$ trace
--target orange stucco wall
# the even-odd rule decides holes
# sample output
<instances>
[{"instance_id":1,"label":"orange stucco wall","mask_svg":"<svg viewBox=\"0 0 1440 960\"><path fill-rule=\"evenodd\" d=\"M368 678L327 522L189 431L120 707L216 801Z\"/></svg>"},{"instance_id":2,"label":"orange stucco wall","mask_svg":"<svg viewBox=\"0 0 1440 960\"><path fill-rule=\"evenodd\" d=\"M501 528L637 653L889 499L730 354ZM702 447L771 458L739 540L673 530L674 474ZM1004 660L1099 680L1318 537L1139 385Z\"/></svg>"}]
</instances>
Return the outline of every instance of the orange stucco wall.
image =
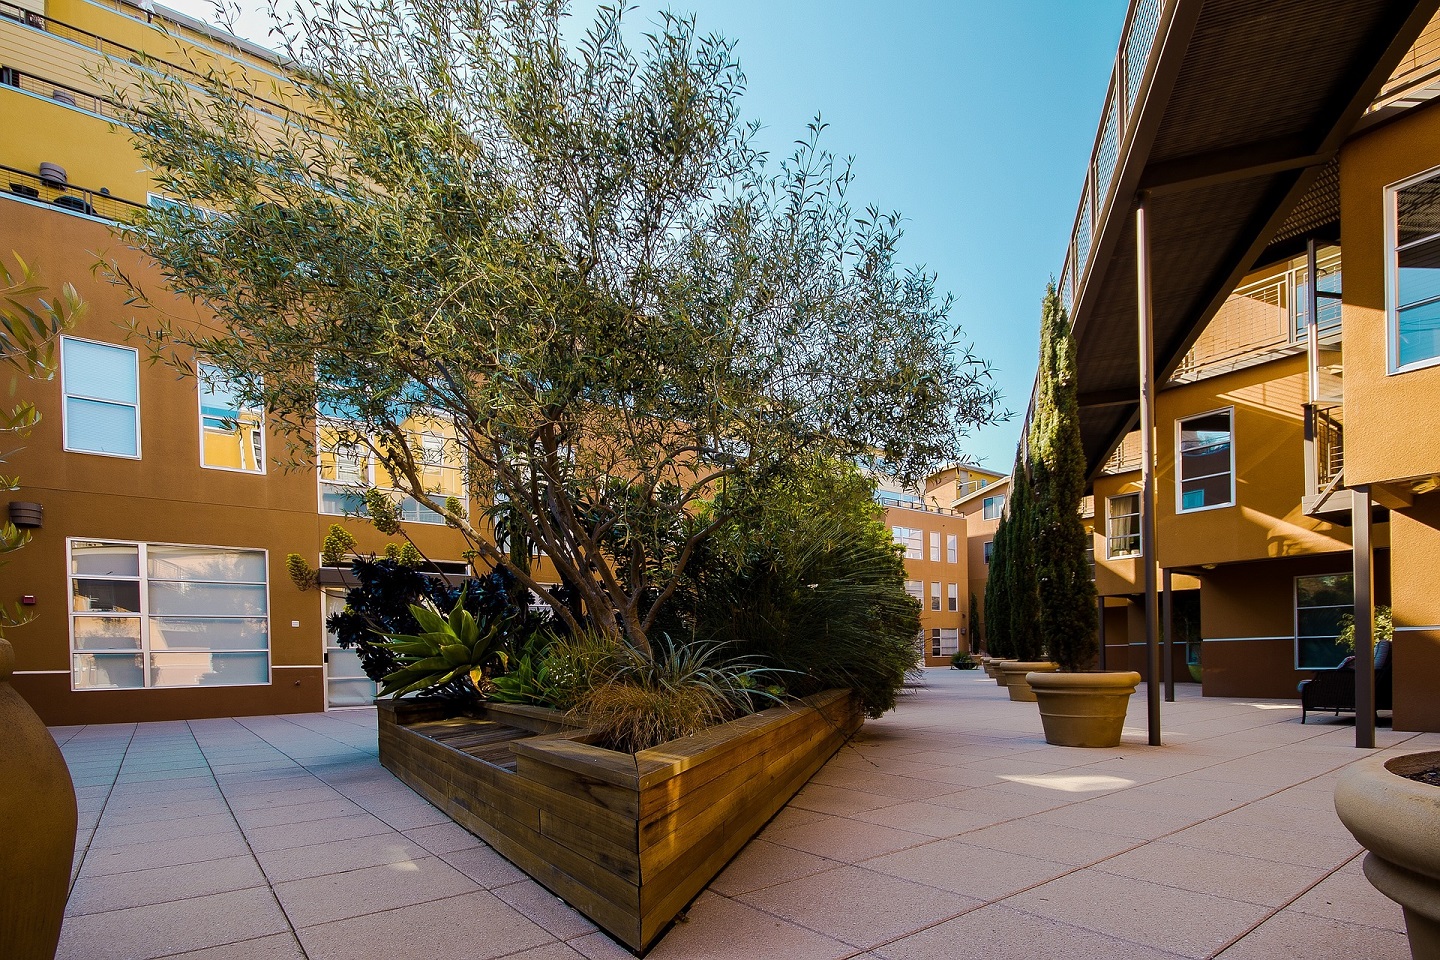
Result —
<instances>
[{"instance_id":1,"label":"orange stucco wall","mask_svg":"<svg viewBox=\"0 0 1440 960\"><path fill-rule=\"evenodd\" d=\"M1391 598L1396 632L1394 638L1394 725L1397 730L1440 731L1440 569L1436 562L1440 555L1440 492L1416 497L1413 507L1392 513Z\"/></svg>"},{"instance_id":2,"label":"orange stucco wall","mask_svg":"<svg viewBox=\"0 0 1440 960\"><path fill-rule=\"evenodd\" d=\"M957 511L964 515L967 529L967 561L969 576L965 601L968 607L968 596L974 595L980 615L980 622L971 627L979 632L982 645L984 640L984 622L985 594L989 567L984 555L985 544L993 541L999 525L999 519L984 520L983 502L986 498L997 496L1008 496L1010 485L1008 478L1002 478L991 483L986 487L959 502L956 507Z\"/></svg>"},{"instance_id":3,"label":"orange stucco wall","mask_svg":"<svg viewBox=\"0 0 1440 960\"><path fill-rule=\"evenodd\" d=\"M1385 186L1440 166L1440 111L1433 106L1417 109L1350 142L1341 152L1341 208L1344 250L1343 310L1345 363L1346 481L1349 485L1428 476L1440 472L1440 365L1390 375L1387 356L1386 267L1387 260Z\"/></svg>"}]
</instances>

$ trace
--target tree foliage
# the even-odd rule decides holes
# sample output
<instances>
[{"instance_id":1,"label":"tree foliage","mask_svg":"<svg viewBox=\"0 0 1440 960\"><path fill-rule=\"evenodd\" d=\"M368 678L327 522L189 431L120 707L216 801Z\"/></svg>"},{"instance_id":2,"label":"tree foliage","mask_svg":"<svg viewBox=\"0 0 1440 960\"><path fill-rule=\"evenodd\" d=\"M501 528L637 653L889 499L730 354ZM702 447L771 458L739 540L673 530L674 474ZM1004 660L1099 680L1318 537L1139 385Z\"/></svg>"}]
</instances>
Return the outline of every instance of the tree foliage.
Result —
<instances>
[{"instance_id":1,"label":"tree foliage","mask_svg":"<svg viewBox=\"0 0 1440 960\"><path fill-rule=\"evenodd\" d=\"M1075 349L1067 314L1052 282L1047 291L1042 307L1041 348L1036 404L1028 444L1034 490L1034 532L1039 622L1050 656L1066 671L1078 671L1090 665L1097 652L1095 588L1086 558L1088 536L1079 513L1085 487L1085 460L1079 427Z\"/></svg>"},{"instance_id":2,"label":"tree foliage","mask_svg":"<svg viewBox=\"0 0 1440 960\"><path fill-rule=\"evenodd\" d=\"M136 322L159 354L183 366L199 353L288 436L291 461L311 465L322 413L345 442L362 446L398 487L463 532L481 559L508 568L575 630L588 627L649 652L651 632L703 542L734 519L726 510L701 510L728 483L757 480L798 457L873 458L885 471L911 479L955 455L963 431L996 416L988 367L967 349L931 274L899 262L900 216L850 206L851 168L824 149L818 119L785 162L767 164L738 108L745 82L729 40L699 33L694 20L665 14L632 50L619 7L602 7L575 43L565 36L566 3L552 0L317 0L277 30L292 77L283 82L195 64L203 82L134 68L112 84L115 97L135 108L135 143L163 193L189 204L153 208L125 232L127 240L159 263L166 285L214 312L215 324L189 328L157 309ZM509 550L497 547L488 527L426 484L425 455L408 426L419 416L445 419L476 502L507 504ZM564 605L528 569L529 544L544 551L580 604ZM250 91L261 88L285 110L255 110ZM116 270L139 304L155 306L140 283Z\"/></svg>"},{"instance_id":3,"label":"tree foliage","mask_svg":"<svg viewBox=\"0 0 1440 960\"><path fill-rule=\"evenodd\" d=\"M1007 567L1010 555L1009 542L1011 528L1008 509L1002 514L993 538L991 556L985 589L985 613L986 650L990 656L998 658L1011 658L1010 627L1010 579ZM1013 504L1013 479L1012 488L1006 503Z\"/></svg>"},{"instance_id":4,"label":"tree foliage","mask_svg":"<svg viewBox=\"0 0 1440 960\"><path fill-rule=\"evenodd\" d=\"M1045 638L1042 632L1039 614L1038 552L1035 538L1037 522L1036 507L1030 466L1022 443L1013 472L1008 507L1008 528L1005 547L1008 554L1005 563L1009 656L1022 661L1037 661L1045 656Z\"/></svg>"},{"instance_id":5,"label":"tree foliage","mask_svg":"<svg viewBox=\"0 0 1440 960\"><path fill-rule=\"evenodd\" d=\"M58 298L42 299L46 289L35 272L16 255L17 272L0 260L0 365L10 373L9 392L13 396L21 380L50 380L57 369L59 338L83 313L86 306L68 282L61 287ZM1 466L18 450L7 443L13 439L22 439L40 422L40 414L31 401L20 401L0 409L0 443L8 444L0 453ZM18 529L8 518L0 522L0 556L19 550L31 541L30 531ZM0 602L0 640L6 628L27 624L34 617L17 606L7 607ZM20 488L19 477L0 474L0 488L13 493Z\"/></svg>"}]
</instances>

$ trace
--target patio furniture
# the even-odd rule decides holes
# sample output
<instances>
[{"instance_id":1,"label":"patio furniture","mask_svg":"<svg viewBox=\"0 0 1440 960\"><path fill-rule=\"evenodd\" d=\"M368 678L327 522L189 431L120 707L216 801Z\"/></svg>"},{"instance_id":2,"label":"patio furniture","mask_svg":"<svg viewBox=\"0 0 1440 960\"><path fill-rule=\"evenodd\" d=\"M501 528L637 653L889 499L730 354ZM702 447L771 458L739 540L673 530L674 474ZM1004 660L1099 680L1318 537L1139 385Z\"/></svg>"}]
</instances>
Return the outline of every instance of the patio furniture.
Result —
<instances>
[{"instance_id":1,"label":"patio furniture","mask_svg":"<svg viewBox=\"0 0 1440 960\"><path fill-rule=\"evenodd\" d=\"M1333 711L1337 717L1340 710L1355 712L1355 679L1354 656L1342 661L1335 669L1318 674L1315 678L1302 681L1298 686L1302 709L1302 725L1309 711ZM1392 709L1392 669L1390 641L1380 641L1375 644L1375 711Z\"/></svg>"}]
</instances>

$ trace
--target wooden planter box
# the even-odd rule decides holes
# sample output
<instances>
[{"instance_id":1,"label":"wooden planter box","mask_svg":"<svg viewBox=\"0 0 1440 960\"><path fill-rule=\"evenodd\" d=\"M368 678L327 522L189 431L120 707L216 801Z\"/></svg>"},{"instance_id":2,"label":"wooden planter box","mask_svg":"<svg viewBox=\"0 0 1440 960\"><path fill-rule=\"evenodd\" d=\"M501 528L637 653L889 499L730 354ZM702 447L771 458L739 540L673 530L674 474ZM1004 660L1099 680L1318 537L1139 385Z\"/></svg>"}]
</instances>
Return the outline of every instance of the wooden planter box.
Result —
<instances>
[{"instance_id":1,"label":"wooden planter box","mask_svg":"<svg viewBox=\"0 0 1440 960\"><path fill-rule=\"evenodd\" d=\"M380 760L397 777L624 944L639 952L649 948L675 917L862 724L863 715L849 691L827 691L791 705L772 708L633 755L593 746L592 734L558 712L530 707L486 704L463 711L451 704L433 701L378 701Z\"/></svg>"}]
</instances>

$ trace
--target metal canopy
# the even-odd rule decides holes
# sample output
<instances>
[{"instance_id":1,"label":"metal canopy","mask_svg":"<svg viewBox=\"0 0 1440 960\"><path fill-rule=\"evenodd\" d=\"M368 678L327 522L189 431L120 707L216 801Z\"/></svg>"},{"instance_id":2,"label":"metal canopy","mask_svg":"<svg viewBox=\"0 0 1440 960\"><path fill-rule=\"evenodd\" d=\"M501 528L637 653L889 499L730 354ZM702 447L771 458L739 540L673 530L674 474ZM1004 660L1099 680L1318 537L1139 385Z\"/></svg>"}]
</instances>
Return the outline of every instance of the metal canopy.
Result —
<instances>
[{"instance_id":1,"label":"metal canopy","mask_svg":"<svg viewBox=\"0 0 1440 960\"><path fill-rule=\"evenodd\" d=\"M1434 0L1133 0L1064 273L1061 292L1070 302L1077 344L1082 437L1092 477L1136 419L1139 396L1134 204L1145 193L1152 255L1155 367L1161 383L1176 368L1207 322L1271 242L1327 226L1325 212L1335 210L1333 157L1440 4Z\"/></svg>"}]
</instances>

